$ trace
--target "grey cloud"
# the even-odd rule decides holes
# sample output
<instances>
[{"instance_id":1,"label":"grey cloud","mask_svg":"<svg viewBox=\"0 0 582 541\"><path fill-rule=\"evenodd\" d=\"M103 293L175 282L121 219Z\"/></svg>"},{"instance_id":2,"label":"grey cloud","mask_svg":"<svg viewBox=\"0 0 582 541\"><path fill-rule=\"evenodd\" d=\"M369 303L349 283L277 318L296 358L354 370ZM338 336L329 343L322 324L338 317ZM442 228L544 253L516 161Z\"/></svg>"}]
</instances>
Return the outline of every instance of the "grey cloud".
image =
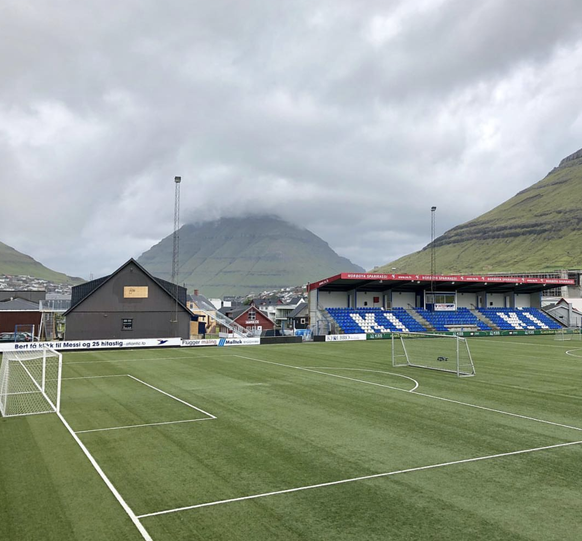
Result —
<instances>
[{"instance_id":1,"label":"grey cloud","mask_svg":"<svg viewBox=\"0 0 582 541\"><path fill-rule=\"evenodd\" d=\"M321 235L337 252L370 269L428 243L430 206L437 204L439 233L486 211L545 175L561 158L582 146L582 117L578 115L582 83L582 41L579 37L582 3L569 0L466 1L462 0L272 2L222 0L192 3L135 0L104 9L102 2L42 1L27 3L13 0L3 4L0 33L0 189L18 192L19 204L4 206L0 216L0 239L57 270L84 276L108 272L129 256L136 256L172 231L174 174L182 174L182 221L197 221L256 212L276 213Z\"/></svg>"}]
</instances>

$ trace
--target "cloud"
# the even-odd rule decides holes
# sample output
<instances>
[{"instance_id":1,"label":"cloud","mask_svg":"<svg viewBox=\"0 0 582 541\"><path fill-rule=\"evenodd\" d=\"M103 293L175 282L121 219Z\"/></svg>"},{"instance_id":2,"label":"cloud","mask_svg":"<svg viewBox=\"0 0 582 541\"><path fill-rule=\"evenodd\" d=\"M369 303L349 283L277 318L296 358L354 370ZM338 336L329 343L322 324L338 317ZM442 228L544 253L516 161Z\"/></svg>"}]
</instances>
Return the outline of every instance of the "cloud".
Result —
<instances>
[{"instance_id":1,"label":"cloud","mask_svg":"<svg viewBox=\"0 0 582 541\"><path fill-rule=\"evenodd\" d=\"M172 232L174 175L181 175L182 222L253 213L277 214L320 235L340 254L369 269L424 246L430 237L430 206L437 205L437 233L478 216L544 176L560 159L582 146L582 116L578 110L582 86L581 2L533 0L468 2L461 0L271 2L222 0L200 3L128 1L105 10L99 1L7 1L0 24L0 190L4 197L0 218L0 239L55 269L75 275L104 274Z\"/></svg>"}]
</instances>

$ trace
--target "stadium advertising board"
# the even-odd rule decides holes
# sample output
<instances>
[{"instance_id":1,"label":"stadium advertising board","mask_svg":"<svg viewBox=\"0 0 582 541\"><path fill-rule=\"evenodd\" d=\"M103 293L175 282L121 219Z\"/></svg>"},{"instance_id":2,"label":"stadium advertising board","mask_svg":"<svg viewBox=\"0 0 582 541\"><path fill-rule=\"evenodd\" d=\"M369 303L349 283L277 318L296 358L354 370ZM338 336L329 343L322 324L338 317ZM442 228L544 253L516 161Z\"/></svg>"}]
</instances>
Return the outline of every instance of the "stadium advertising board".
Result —
<instances>
[{"instance_id":1,"label":"stadium advertising board","mask_svg":"<svg viewBox=\"0 0 582 541\"><path fill-rule=\"evenodd\" d=\"M556 334L557 331L550 329L537 329L533 330L511 330L489 331L461 331L457 332L445 331L427 332L423 334L454 335L462 337L484 337L507 336L545 335L551 335ZM368 340L391 339L393 335L399 335L396 331L395 333L368 333L365 338Z\"/></svg>"},{"instance_id":2,"label":"stadium advertising board","mask_svg":"<svg viewBox=\"0 0 582 541\"><path fill-rule=\"evenodd\" d=\"M363 334L352 334L330 335L325 335L325 342L343 341L366 340L366 335L362 333Z\"/></svg>"},{"instance_id":3,"label":"stadium advertising board","mask_svg":"<svg viewBox=\"0 0 582 541\"><path fill-rule=\"evenodd\" d=\"M211 339L183 340L179 338L155 339L143 339L121 340L114 339L106 340L57 341L47 342L21 342L0 344L0 352L7 351L30 351L41 350L44 348L49 348L61 351L105 349L122 349L168 347L188 347L211 346L257 345L260 345L260 337L252 338L229 338Z\"/></svg>"},{"instance_id":4,"label":"stadium advertising board","mask_svg":"<svg viewBox=\"0 0 582 541\"><path fill-rule=\"evenodd\" d=\"M182 340L181 345L183 347L188 347L209 346L218 346L218 339L194 339L192 340Z\"/></svg>"},{"instance_id":5,"label":"stadium advertising board","mask_svg":"<svg viewBox=\"0 0 582 541\"><path fill-rule=\"evenodd\" d=\"M42 342L18 342L14 343L0 344L0 351L27 351L40 350L47 347L58 351L75 350L112 349L137 348L148 347L146 348L181 346L181 338L162 338L160 339L132 339L128 340L114 339L92 340L64 341Z\"/></svg>"},{"instance_id":6,"label":"stadium advertising board","mask_svg":"<svg viewBox=\"0 0 582 541\"><path fill-rule=\"evenodd\" d=\"M185 347L214 346L252 345L260 345L260 337L254 337L252 338L230 338L208 339L204 339L182 340L181 346Z\"/></svg>"},{"instance_id":7,"label":"stadium advertising board","mask_svg":"<svg viewBox=\"0 0 582 541\"><path fill-rule=\"evenodd\" d=\"M255 337L251 338L220 338L218 341L218 346L222 346L245 345L260 345L260 337Z\"/></svg>"},{"instance_id":8,"label":"stadium advertising board","mask_svg":"<svg viewBox=\"0 0 582 541\"><path fill-rule=\"evenodd\" d=\"M576 282L572 279L550 278L510 277L504 276L485 276L463 275L437 275L415 274L382 274L364 273L360 274L352 273L341 273L340 279L357 280L391 280L414 281L423 281L466 282L497 283L551 284L564 285L572 285Z\"/></svg>"}]
</instances>

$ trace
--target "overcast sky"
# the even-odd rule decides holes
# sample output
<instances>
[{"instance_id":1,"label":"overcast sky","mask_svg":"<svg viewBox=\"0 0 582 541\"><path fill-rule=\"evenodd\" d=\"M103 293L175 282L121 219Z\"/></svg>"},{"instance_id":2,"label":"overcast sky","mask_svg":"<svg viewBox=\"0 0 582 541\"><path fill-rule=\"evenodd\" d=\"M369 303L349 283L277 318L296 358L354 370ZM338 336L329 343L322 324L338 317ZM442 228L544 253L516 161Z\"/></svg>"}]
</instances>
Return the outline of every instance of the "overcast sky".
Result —
<instances>
[{"instance_id":1,"label":"overcast sky","mask_svg":"<svg viewBox=\"0 0 582 541\"><path fill-rule=\"evenodd\" d=\"M582 0L211 0L125 0L121 2L57 0L1 0L0 15L0 240L58 271L86 278L109 273L130 257L136 257L173 231L174 175L181 175L181 223L254 213L271 213L308 228L328 242L339 254L368 269L418 249L430 242L430 206L437 205L437 234L482 214L545 176L564 156L582 148Z\"/></svg>"}]
</instances>

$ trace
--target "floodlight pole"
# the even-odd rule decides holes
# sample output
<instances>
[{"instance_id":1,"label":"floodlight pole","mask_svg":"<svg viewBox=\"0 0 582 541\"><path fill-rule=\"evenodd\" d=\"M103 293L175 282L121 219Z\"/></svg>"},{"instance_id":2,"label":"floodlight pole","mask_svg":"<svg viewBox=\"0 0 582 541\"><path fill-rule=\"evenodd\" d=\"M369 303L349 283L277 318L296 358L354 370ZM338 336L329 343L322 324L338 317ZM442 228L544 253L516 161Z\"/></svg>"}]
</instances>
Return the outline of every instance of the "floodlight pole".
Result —
<instances>
[{"instance_id":1,"label":"floodlight pole","mask_svg":"<svg viewBox=\"0 0 582 541\"><path fill-rule=\"evenodd\" d=\"M434 279L436 272L436 262L435 239L435 216L437 207L432 205L431 210L431 247L430 251L431 263L431 270L430 268L431 276L431 283L432 307L433 312L434 310L435 299L434 292Z\"/></svg>"},{"instance_id":2,"label":"floodlight pole","mask_svg":"<svg viewBox=\"0 0 582 541\"><path fill-rule=\"evenodd\" d=\"M176 336L179 336L178 315L178 284L179 262L179 236L178 232L179 228L180 202L180 189L181 177L176 175L174 179L175 185L174 223L173 240L173 253L171 277L171 281L174 286L175 300L175 312Z\"/></svg>"}]
</instances>

